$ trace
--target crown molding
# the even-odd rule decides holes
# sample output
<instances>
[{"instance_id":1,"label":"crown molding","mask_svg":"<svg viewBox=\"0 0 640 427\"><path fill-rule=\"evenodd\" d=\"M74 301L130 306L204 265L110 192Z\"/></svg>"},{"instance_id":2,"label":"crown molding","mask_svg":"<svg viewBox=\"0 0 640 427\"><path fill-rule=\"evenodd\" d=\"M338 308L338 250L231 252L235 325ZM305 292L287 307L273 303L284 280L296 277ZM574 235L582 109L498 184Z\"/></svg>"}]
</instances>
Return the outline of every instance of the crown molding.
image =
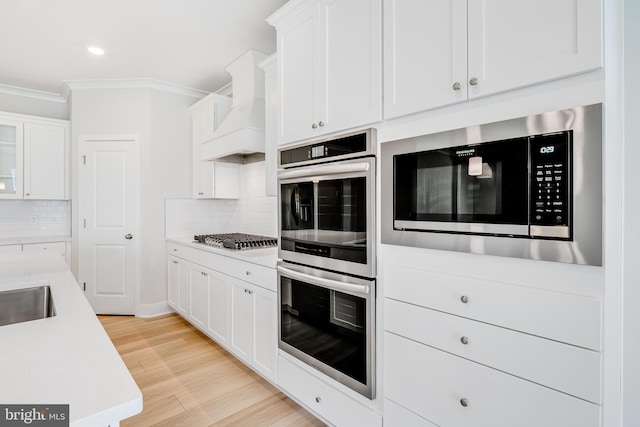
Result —
<instances>
[{"instance_id":1,"label":"crown molding","mask_svg":"<svg viewBox=\"0 0 640 427\"><path fill-rule=\"evenodd\" d=\"M38 99L47 101L61 103L66 103L67 99L66 97L59 94L31 89L24 88L0 84L0 93L18 96Z\"/></svg>"},{"instance_id":2,"label":"crown molding","mask_svg":"<svg viewBox=\"0 0 640 427\"><path fill-rule=\"evenodd\" d=\"M63 95L66 100L73 90L102 89L122 89L145 88L150 88L197 98L202 98L210 93L205 91L185 87L157 80L146 78L138 78L134 79L113 79L91 80L65 80L63 83Z\"/></svg>"}]
</instances>

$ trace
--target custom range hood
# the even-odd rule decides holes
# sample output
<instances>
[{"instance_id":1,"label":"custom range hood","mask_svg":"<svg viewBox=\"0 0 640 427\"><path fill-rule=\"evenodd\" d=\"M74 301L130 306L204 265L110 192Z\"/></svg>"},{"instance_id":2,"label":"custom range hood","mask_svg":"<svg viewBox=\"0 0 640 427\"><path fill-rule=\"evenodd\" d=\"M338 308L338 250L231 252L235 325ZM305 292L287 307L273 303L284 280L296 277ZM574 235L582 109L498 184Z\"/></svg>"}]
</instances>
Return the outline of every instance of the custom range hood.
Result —
<instances>
[{"instance_id":1,"label":"custom range hood","mask_svg":"<svg viewBox=\"0 0 640 427\"><path fill-rule=\"evenodd\" d=\"M268 56L255 50L249 50L224 69L232 76L232 109L214 132L212 139L202 145L202 160L211 160L238 155L243 156L256 153L265 153L265 130L264 72L257 64Z\"/></svg>"}]
</instances>

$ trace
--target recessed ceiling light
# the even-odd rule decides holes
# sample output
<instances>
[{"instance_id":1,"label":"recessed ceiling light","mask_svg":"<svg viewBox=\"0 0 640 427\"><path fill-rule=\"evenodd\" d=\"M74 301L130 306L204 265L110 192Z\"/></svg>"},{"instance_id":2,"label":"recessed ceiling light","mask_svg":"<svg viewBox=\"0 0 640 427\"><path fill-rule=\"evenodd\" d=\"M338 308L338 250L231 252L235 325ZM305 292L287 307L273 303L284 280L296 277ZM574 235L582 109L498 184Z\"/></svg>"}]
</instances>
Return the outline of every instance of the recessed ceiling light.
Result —
<instances>
[{"instance_id":1,"label":"recessed ceiling light","mask_svg":"<svg viewBox=\"0 0 640 427\"><path fill-rule=\"evenodd\" d=\"M98 47L92 46L88 47L88 49L89 52L95 55L102 55L104 54L104 50Z\"/></svg>"}]
</instances>

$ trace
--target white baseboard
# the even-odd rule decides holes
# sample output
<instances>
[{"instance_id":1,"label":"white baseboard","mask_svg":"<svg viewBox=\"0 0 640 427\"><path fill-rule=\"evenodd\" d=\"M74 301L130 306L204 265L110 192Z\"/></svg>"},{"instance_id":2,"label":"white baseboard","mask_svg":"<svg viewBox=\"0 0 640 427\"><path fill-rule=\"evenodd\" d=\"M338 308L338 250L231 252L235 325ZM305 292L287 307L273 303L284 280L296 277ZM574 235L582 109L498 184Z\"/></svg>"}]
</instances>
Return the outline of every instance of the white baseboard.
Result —
<instances>
[{"instance_id":1,"label":"white baseboard","mask_svg":"<svg viewBox=\"0 0 640 427\"><path fill-rule=\"evenodd\" d=\"M135 316L143 318L149 318L175 312L166 302L159 302L161 303L145 304L138 304L135 311Z\"/></svg>"}]
</instances>

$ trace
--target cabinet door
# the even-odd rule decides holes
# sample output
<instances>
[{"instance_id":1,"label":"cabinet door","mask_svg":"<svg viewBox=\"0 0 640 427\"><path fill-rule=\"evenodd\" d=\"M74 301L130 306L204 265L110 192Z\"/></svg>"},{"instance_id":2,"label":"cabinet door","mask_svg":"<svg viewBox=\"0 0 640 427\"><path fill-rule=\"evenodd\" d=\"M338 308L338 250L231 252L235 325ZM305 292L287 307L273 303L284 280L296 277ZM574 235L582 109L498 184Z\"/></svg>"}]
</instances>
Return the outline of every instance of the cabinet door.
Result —
<instances>
[{"instance_id":1,"label":"cabinet door","mask_svg":"<svg viewBox=\"0 0 640 427\"><path fill-rule=\"evenodd\" d=\"M314 86L318 80L317 74L322 70L317 62L316 48L318 25L317 5L313 5L294 19L278 28L278 56L279 82L280 113L278 129L278 142L282 144L311 137L317 133L317 120L314 109L317 104L317 90Z\"/></svg>"},{"instance_id":2,"label":"cabinet door","mask_svg":"<svg viewBox=\"0 0 640 427\"><path fill-rule=\"evenodd\" d=\"M212 183L213 192L212 197L219 199L238 199L240 196L240 164L217 162L209 162L213 164Z\"/></svg>"},{"instance_id":3,"label":"cabinet door","mask_svg":"<svg viewBox=\"0 0 640 427\"><path fill-rule=\"evenodd\" d=\"M208 334L222 345L227 345L229 331L229 306L230 302L229 291L229 277L213 271L209 271L209 315L207 329Z\"/></svg>"},{"instance_id":4,"label":"cabinet door","mask_svg":"<svg viewBox=\"0 0 640 427\"><path fill-rule=\"evenodd\" d=\"M0 119L0 199L19 199L23 197L23 122Z\"/></svg>"},{"instance_id":5,"label":"cabinet door","mask_svg":"<svg viewBox=\"0 0 640 427\"><path fill-rule=\"evenodd\" d=\"M180 267L179 271L178 288L178 312L186 318L188 318L189 313L190 293L190 288L189 284L190 278L190 272L188 266L183 260L179 261Z\"/></svg>"},{"instance_id":6,"label":"cabinet door","mask_svg":"<svg viewBox=\"0 0 640 427\"><path fill-rule=\"evenodd\" d=\"M168 297L168 303L173 309L178 310L179 293L180 271L181 266L179 260L172 256L168 256L168 262L167 281L168 287L167 291Z\"/></svg>"},{"instance_id":7,"label":"cabinet door","mask_svg":"<svg viewBox=\"0 0 640 427\"><path fill-rule=\"evenodd\" d=\"M189 267L189 317L193 324L197 327L204 330L208 321L208 305L209 301L208 297L209 281L209 274L207 270L203 269L199 266L192 264Z\"/></svg>"},{"instance_id":8,"label":"cabinet door","mask_svg":"<svg viewBox=\"0 0 640 427\"><path fill-rule=\"evenodd\" d=\"M264 376L275 382L276 381L277 345L277 312L276 295L274 292L258 287L253 287L253 310L255 314L253 329L253 355L252 366L260 373Z\"/></svg>"},{"instance_id":9,"label":"cabinet door","mask_svg":"<svg viewBox=\"0 0 640 427\"><path fill-rule=\"evenodd\" d=\"M478 78L478 83L469 89L469 98L485 95L591 70L602 66L602 31L601 0L541 0L532 2L528 0L468 0L469 78Z\"/></svg>"},{"instance_id":10,"label":"cabinet door","mask_svg":"<svg viewBox=\"0 0 640 427\"><path fill-rule=\"evenodd\" d=\"M392 118L457 102L467 101L467 55L466 0L384 0L384 114L385 118Z\"/></svg>"},{"instance_id":11,"label":"cabinet door","mask_svg":"<svg viewBox=\"0 0 640 427\"><path fill-rule=\"evenodd\" d=\"M231 349L240 357L246 361L251 361L253 352L253 328L254 322L253 297L253 286L247 283L234 278L230 278L231 290Z\"/></svg>"},{"instance_id":12,"label":"cabinet door","mask_svg":"<svg viewBox=\"0 0 640 427\"><path fill-rule=\"evenodd\" d=\"M319 63L323 64L323 72L316 75L319 85L317 122L321 132L334 132L379 121L381 117L382 93L382 14L381 0L324 0L321 4L320 21L321 35L318 39L320 43L320 57Z\"/></svg>"},{"instance_id":13,"label":"cabinet door","mask_svg":"<svg viewBox=\"0 0 640 427\"><path fill-rule=\"evenodd\" d=\"M192 109L192 139L194 144L200 144L212 138L215 130L215 101L211 97L210 99L204 100Z\"/></svg>"},{"instance_id":14,"label":"cabinet door","mask_svg":"<svg viewBox=\"0 0 640 427\"><path fill-rule=\"evenodd\" d=\"M24 127L24 199L68 199L68 157L69 153L68 140L68 126L25 122Z\"/></svg>"}]
</instances>

